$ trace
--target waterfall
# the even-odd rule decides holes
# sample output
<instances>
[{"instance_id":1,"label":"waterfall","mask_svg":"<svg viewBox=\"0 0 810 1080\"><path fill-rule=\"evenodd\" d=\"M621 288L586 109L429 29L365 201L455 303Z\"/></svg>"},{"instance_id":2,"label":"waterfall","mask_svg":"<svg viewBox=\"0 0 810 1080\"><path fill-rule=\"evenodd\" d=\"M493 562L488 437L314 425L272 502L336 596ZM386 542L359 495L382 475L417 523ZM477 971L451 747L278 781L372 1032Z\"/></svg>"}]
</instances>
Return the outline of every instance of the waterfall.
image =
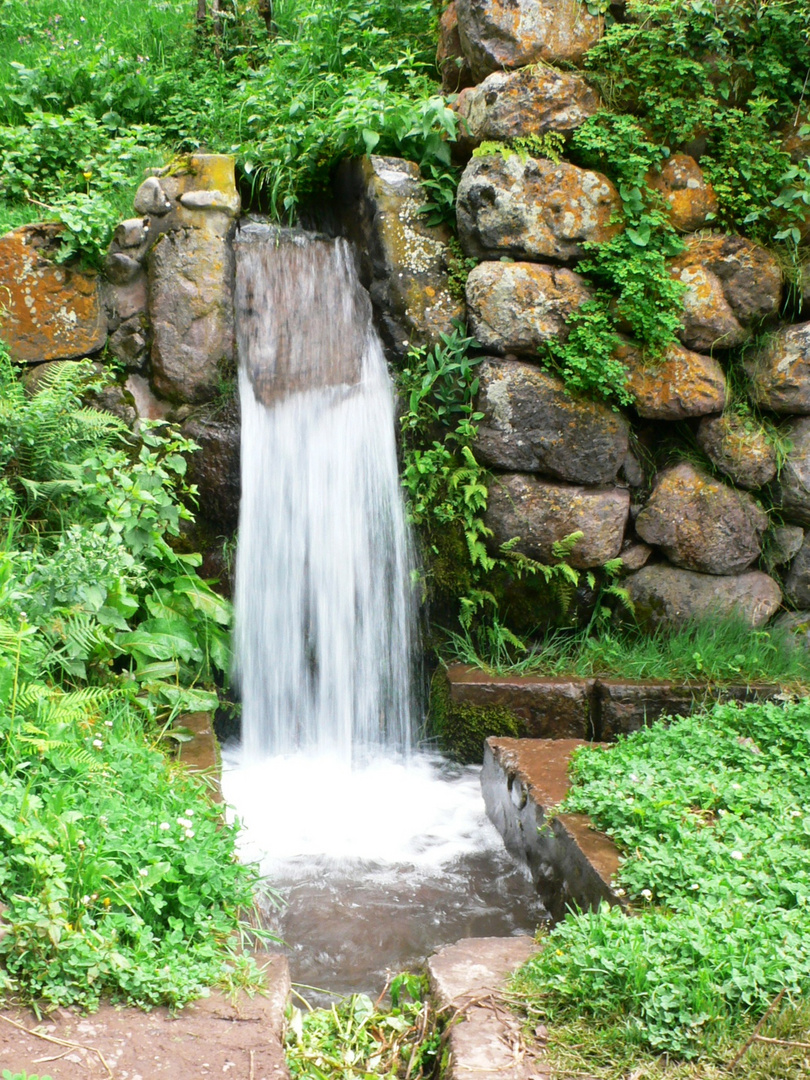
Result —
<instances>
[{"instance_id":1,"label":"waterfall","mask_svg":"<svg viewBox=\"0 0 810 1080\"><path fill-rule=\"evenodd\" d=\"M236 305L241 415L242 492L236 567L235 673L242 695L242 745L246 760L298 751L330 753L352 762L384 749L409 750L412 724L411 658L415 623L411 581L412 557L397 468L393 390L365 291L360 287L347 243L259 225L243 226L236 247Z\"/></svg>"}]
</instances>

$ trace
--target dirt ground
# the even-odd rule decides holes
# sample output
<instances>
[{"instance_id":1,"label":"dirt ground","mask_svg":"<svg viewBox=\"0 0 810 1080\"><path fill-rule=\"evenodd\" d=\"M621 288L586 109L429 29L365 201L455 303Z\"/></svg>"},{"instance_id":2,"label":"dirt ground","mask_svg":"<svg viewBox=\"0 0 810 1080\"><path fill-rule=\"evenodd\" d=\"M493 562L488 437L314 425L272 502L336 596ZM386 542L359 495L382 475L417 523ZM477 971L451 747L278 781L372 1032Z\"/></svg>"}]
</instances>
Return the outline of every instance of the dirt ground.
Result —
<instances>
[{"instance_id":1,"label":"dirt ground","mask_svg":"<svg viewBox=\"0 0 810 1080\"><path fill-rule=\"evenodd\" d=\"M242 994L234 1004L217 992L173 1014L163 1007L148 1012L104 1004L96 1013L85 1016L68 1009L58 1009L38 1022L31 1010L6 1008L0 1011L0 1068L58 1080L197 1080L207 1077L226 1077L230 1080L289 1080L281 1042L284 1005L290 988L286 959L278 956L268 968L268 993L251 998Z\"/></svg>"}]
</instances>

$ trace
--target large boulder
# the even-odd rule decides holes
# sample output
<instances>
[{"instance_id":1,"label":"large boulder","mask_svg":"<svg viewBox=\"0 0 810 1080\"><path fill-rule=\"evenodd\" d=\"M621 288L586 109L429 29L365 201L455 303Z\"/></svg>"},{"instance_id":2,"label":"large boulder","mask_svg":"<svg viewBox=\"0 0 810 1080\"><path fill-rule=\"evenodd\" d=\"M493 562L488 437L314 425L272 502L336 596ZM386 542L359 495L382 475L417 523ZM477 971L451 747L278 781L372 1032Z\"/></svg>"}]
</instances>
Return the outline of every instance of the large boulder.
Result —
<instances>
[{"instance_id":1,"label":"large boulder","mask_svg":"<svg viewBox=\"0 0 810 1080\"><path fill-rule=\"evenodd\" d=\"M500 353L511 352L536 358L540 344L555 338L564 340L568 333L567 318L590 298L591 294L583 278L567 269L528 263L483 262L472 270L465 285L470 329L484 348Z\"/></svg>"},{"instance_id":2,"label":"large boulder","mask_svg":"<svg viewBox=\"0 0 810 1080\"><path fill-rule=\"evenodd\" d=\"M727 575L736 574L745 569L759 556L768 521L767 516L750 495L728 487L686 461L659 473L648 503L639 514L635 523L637 533L646 542L661 547L672 563L685 568L710 574Z\"/></svg>"},{"instance_id":3,"label":"large boulder","mask_svg":"<svg viewBox=\"0 0 810 1080\"><path fill-rule=\"evenodd\" d=\"M752 399L762 407L779 414L810 414L810 321L800 324L782 327L767 339L766 345L745 357L744 366L750 378Z\"/></svg>"},{"instance_id":4,"label":"large boulder","mask_svg":"<svg viewBox=\"0 0 810 1080\"><path fill-rule=\"evenodd\" d=\"M484 417L479 424L475 450L480 460L491 466L512 471L539 472L576 483L599 485L613 482L628 450L628 426L624 417L607 405L570 396L559 378L532 365L517 361L488 358L479 366L480 390L478 406Z\"/></svg>"},{"instance_id":5,"label":"large boulder","mask_svg":"<svg viewBox=\"0 0 810 1080\"><path fill-rule=\"evenodd\" d=\"M232 240L240 199L235 185L234 159L227 155L197 154L180 161L163 174L149 177L136 194L136 208L140 214L150 200L160 205L157 220L150 219L150 235L157 229L159 236L148 251L149 315L152 333L151 354L153 386L160 396L175 402L201 403L210 400L217 394L223 372L233 365L235 354L233 307L234 266Z\"/></svg>"},{"instance_id":6,"label":"large boulder","mask_svg":"<svg viewBox=\"0 0 810 1080\"><path fill-rule=\"evenodd\" d=\"M732 412L717 416L705 417L697 429L697 442L715 466L739 486L748 489L757 489L770 482L776 474L777 466L776 452L761 425L752 419L742 417Z\"/></svg>"},{"instance_id":7,"label":"large boulder","mask_svg":"<svg viewBox=\"0 0 810 1080\"><path fill-rule=\"evenodd\" d=\"M722 235L703 236L699 234L686 238L686 249L670 264L673 275L686 285L682 339L688 347L700 351L729 348L743 343L751 337L753 329L765 320L778 314L782 291L782 272L776 259L765 248L743 237Z\"/></svg>"},{"instance_id":8,"label":"large boulder","mask_svg":"<svg viewBox=\"0 0 810 1080\"><path fill-rule=\"evenodd\" d=\"M736 576L716 576L699 573L663 564L647 565L626 578L624 584L634 605L635 617L641 625L653 630L663 626L675 627L688 622L713 618L742 617L754 628L764 625L778 611L781 601L781 591L777 583L765 573L752 571Z\"/></svg>"},{"instance_id":9,"label":"large boulder","mask_svg":"<svg viewBox=\"0 0 810 1080\"><path fill-rule=\"evenodd\" d=\"M463 90L456 103L460 124L459 138L463 146L469 149L485 141L510 141L516 138L553 132L568 134L597 112L601 105L598 94L580 75L546 66L535 66L512 72L496 71L476 87Z\"/></svg>"},{"instance_id":10,"label":"large boulder","mask_svg":"<svg viewBox=\"0 0 810 1080\"><path fill-rule=\"evenodd\" d=\"M786 596L797 608L804 609L810 608L810 536L807 536L796 554L784 579L784 587Z\"/></svg>"},{"instance_id":11,"label":"large boulder","mask_svg":"<svg viewBox=\"0 0 810 1080\"><path fill-rule=\"evenodd\" d=\"M55 223L42 223L22 226L0 237L0 311L3 315L0 333L15 360L25 362L78 358L95 352L103 346L107 332L99 279L94 273L52 261L59 249L62 226Z\"/></svg>"},{"instance_id":12,"label":"large boulder","mask_svg":"<svg viewBox=\"0 0 810 1080\"><path fill-rule=\"evenodd\" d=\"M439 37L436 56L436 66L440 73L443 91L447 94L453 94L466 87L473 85L472 73L468 62L464 56L458 29L457 9L455 0L451 0L441 15L439 22Z\"/></svg>"},{"instance_id":13,"label":"large boulder","mask_svg":"<svg viewBox=\"0 0 810 1080\"><path fill-rule=\"evenodd\" d=\"M810 528L810 417L801 417L787 423L782 429L782 433L791 447L777 478L773 485L775 501L781 508L784 517L790 522Z\"/></svg>"},{"instance_id":14,"label":"large boulder","mask_svg":"<svg viewBox=\"0 0 810 1080\"><path fill-rule=\"evenodd\" d=\"M670 345L661 361L653 363L645 363L639 350L624 342L617 351L617 358L621 360L628 372L627 388L633 396L635 407L641 417L650 419L677 420L709 414L723 409L726 402L726 381L722 367L714 358L696 353L679 345Z\"/></svg>"},{"instance_id":15,"label":"large boulder","mask_svg":"<svg viewBox=\"0 0 810 1080\"><path fill-rule=\"evenodd\" d=\"M336 185L347 233L359 252L361 277L379 314L386 345L402 356L412 341L422 344L437 342L440 334L452 332L454 321L463 317L463 303L449 293L446 261L450 231L445 226L429 226L424 210L429 198L421 184L417 164L397 158L372 155L343 162L338 172Z\"/></svg>"},{"instance_id":16,"label":"large boulder","mask_svg":"<svg viewBox=\"0 0 810 1080\"><path fill-rule=\"evenodd\" d=\"M481 258L506 256L560 262L577 261L584 253L583 243L608 241L623 227L617 222L622 202L614 185L602 174L562 162L556 164L548 159L524 157L517 153L497 152L472 159L462 175L457 194L457 219L459 239L467 255Z\"/></svg>"},{"instance_id":17,"label":"large boulder","mask_svg":"<svg viewBox=\"0 0 810 1080\"><path fill-rule=\"evenodd\" d=\"M600 15L591 15L586 4L566 0L457 0L459 32L463 50L470 63L474 77L478 82L491 72L504 68L513 69L542 61L547 63L578 62L604 32L604 18Z\"/></svg>"},{"instance_id":18,"label":"large boulder","mask_svg":"<svg viewBox=\"0 0 810 1080\"><path fill-rule=\"evenodd\" d=\"M659 171L650 174L647 179L649 186L660 193L664 198L673 227L685 233L698 231L717 211L717 199L712 186L706 182L701 169L695 159L685 154L675 154L668 158Z\"/></svg>"},{"instance_id":19,"label":"large boulder","mask_svg":"<svg viewBox=\"0 0 810 1080\"><path fill-rule=\"evenodd\" d=\"M519 537L515 550L541 562L554 562L553 545L573 533L582 532L583 536L575 545L566 561L575 568L597 567L619 555L629 511L629 493L625 490L610 488L589 488L545 481L532 476L512 473L496 477L490 487L485 522L493 532L492 543L494 548Z\"/></svg>"}]
</instances>

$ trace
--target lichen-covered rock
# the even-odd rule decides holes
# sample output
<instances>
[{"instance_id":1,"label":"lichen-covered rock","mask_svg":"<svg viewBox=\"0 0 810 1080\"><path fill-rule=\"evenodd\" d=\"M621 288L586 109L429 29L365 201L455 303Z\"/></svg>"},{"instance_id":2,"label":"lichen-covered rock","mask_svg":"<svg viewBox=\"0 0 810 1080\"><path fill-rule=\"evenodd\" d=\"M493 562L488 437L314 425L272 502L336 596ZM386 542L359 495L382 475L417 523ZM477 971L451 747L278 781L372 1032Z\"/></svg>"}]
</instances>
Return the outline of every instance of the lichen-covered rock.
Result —
<instances>
[{"instance_id":1,"label":"lichen-covered rock","mask_svg":"<svg viewBox=\"0 0 810 1080\"><path fill-rule=\"evenodd\" d=\"M149 313L153 336L151 353L153 385L160 395L170 400L197 403L209 401L217 391L221 369L234 361L233 287L233 251L228 237L202 229L189 229L164 232L149 254Z\"/></svg>"},{"instance_id":2,"label":"lichen-covered rock","mask_svg":"<svg viewBox=\"0 0 810 1080\"><path fill-rule=\"evenodd\" d=\"M796 555L802 546L805 536L804 530L799 526L782 525L774 527L769 535L766 557L769 568L781 566L791 561Z\"/></svg>"},{"instance_id":3,"label":"lichen-covered rock","mask_svg":"<svg viewBox=\"0 0 810 1080\"><path fill-rule=\"evenodd\" d=\"M525 472L540 472L568 481L590 485L601 485L613 482L628 450L628 425L623 416L606 405L585 399L576 399L566 392L563 382L557 377L532 365L512 360L486 359L477 370L480 379L479 410L485 415L479 424L475 450L481 461L496 468Z\"/></svg>"},{"instance_id":4,"label":"lichen-covered rock","mask_svg":"<svg viewBox=\"0 0 810 1080\"><path fill-rule=\"evenodd\" d=\"M639 350L628 343L622 343L616 354L628 370L627 389L633 394L635 407L641 417L651 419L676 420L713 413L723 409L726 402L726 381L722 367L714 358L696 353L678 345L670 345L661 361L645 364Z\"/></svg>"},{"instance_id":5,"label":"lichen-covered rock","mask_svg":"<svg viewBox=\"0 0 810 1080\"><path fill-rule=\"evenodd\" d=\"M564 339L568 333L566 321L570 314L588 300L591 295L583 278L567 269L528 263L485 262L474 268L468 277L466 291L469 321L472 332L484 348L500 353L510 352L535 357L540 344L554 338Z\"/></svg>"},{"instance_id":6,"label":"lichen-covered rock","mask_svg":"<svg viewBox=\"0 0 810 1080\"><path fill-rule=\"evenodd\" d=\"M458 20L455 0L451 0L441 15L439 22L439 37L436 56L436 66L441 75L442 89L447 94L453 94L466 87L472 86L474 82L469 64L464 55L458 30Z\"/></svg>"},{"instance_id":7,"label":"lichen-covered rock","mask_svg":"<svg viewBox=\"0 0 810 1080\"><path fill-rule=\"evenodd\" d=\"M711 185L707 183L697 162L687 154L675 154L666 160L660 171L650 174L647 179L650 187L660 192L668 205L670 221L675 228L683 232L693 232L700 229L717 210L717 198Z\"/></svg>"},{"instance_id":8,"label":"lichen-covered rock","mask_svg":"<svg viewBox=\"0 0 810 1080\"><path fill-rule=\"evenodd\" d=\"M586 4L573 0L457 0L458 24L462 47L470 63L475 80L479 81L491 72L505 68L517 68L540 61L555 63L561 61L578 62L604 32L604 21L602 15L591 15Z\"/></svg>"},{"instance_id":9,"label":"lichen-covered rock","mask_svg":"<svg viewBox=\"0 0 810 1080\"><path fill-rule=\"evenodd\" d=\"M653 549L648 545L643 543L635 542L631 540L626 542L622 548L620 554L623 571L630 572L635 571L643 567L649 560L653 553Z\"/></svg>"},{"instance_id":10,"label":"lichen-covered rock","mask_svg":"<svg viewBox=\"0 0 810 1080\"><path fill-rule=\"evenodd\" d=\"M629 511L629 493L625 490L610 488L589 488L545 481L532 476L512 473L498 476L491 485L485 520L488 527L493 530L492 544L495 548L519 536L515 550L543 562L553 561L552 545L575 532L583 532L583 537L576 544L567 560L573 567L584 568L601 565L619 554Z\"/></svg>"},{"instance_id":11,"label":"lichen-covered rock","mask_svg":"<svg viewBox=\"0 0 810 1080\"><path fill-rule=\"evenodd\" d=\"M691 621L734 616L744 618L754 629L763 625L777 612L781 602L781 591L777 583L765 573L752 571L736 576L716 576L699 573L663 564L647 565L623 581L634 606L635 617L641 625L652 630L662 626L677 626Z\"/></svg>"},{"instance_id":12,"label":"lichen-covered rock","mask_svg":"<svg viewBox=\"0 0 810 1080\"><path fill-rule=\"evenodd\" d=\"M810 417L801 417L787 423L782 429L782 433L791 446L778 477L773 486L773 491L776 503L780 506L784 516L790 522L810 528Z\"/></svg>"},{"instance_id":13,"label":"lichen-covered rock","mask_svg":"<svg viewBox=\"0 0 810 1080\"><path fill-rule=\"evenodd\" d=\"M810 414L810 321L800 324L782 327L773 334L762 348L746 356L744 365L751 381L751 395L757 404L771 411L782 414Z\"/></svg>"},{"instance_id":14,"label":"lichen-covered rock","mask_svg":"<svg viewBox=\"0 0 810 1080\"><path fill-rule=\"evenodd\" d=\"M604 242L617 235L622 226L617 222L622 202L614 185L602 174L562 162L558 164L543 158L525 158L515 153L496 153L471 159L462 176L457 194L457 219L459 239L467 255L480 258L510 256L521 258L570 262L582 258L584 242Z\"/></svg>"},{"instance_id":15,"label":"lichen-covered rock","mask_svg":"<svg viewBox=\"0 0 810 1080\"><path fill-rule=\"evenodd\" d=\"M686 250L672 261L672 273L688 287L684 299L684 326L682 339L688 347L701 351L735 346L749 339L754 328L765 320L778 314L782 291L782 274L778 262L765 248L743 237L722 235L703 236L695 235L686 238Z\"/></svg>"},{"instance_id":16,"label":"lichen-covered rock","mask_svg":"<svg viewBox=\"0 0 810 1080\"><path fill-rule=\"evenodd\" d=\"M748 567L760 554L762 541L768 522L767 516L750 495L728 487L686 461L659 473L648 503L636 518L635 527L639 536L648 543L659 546L675 565L705 573L723 575L736 574Z\"/></svg>"},{"instance_id":17,"label":"lichen-covered rock","mask_svg":"<svg viewBox=\"0 0 810 1080\"><path fill-rule=\"evenodd\" d=\"M95 352L103 346L107 331L99 279L96 274L53 262L51 258L58 248L62 226L54 223L24 225L0 237L0 309L3 313L0 333L14 359L24 362L77 358Z\"/></svg>"},{"instance_id":18,"label":"lichen-covered rock","mask_svg":"<svg viewBox=\"0 0 810 1080\"><path fill-rule=\"evenodd\" d=\"M719 416L706 417L701 421L697 433L698 444L717 468L730 478L736 485L748 489L756 489L770 482L776 474L777 464L775 449L767 438L761 425L752 420L745 419L733 413L725 413Z\"/></svg>"},{"instance_id":19,"label":"lichen-covered rock","mask_svg":"<svg viewBox=\"0 0 810 1080\"><path fill-rule=\"evenodd\" d=\"M470 149L485 141L509 141L516 138L553 132L568 134L597 112L601 105L598 94L580 75L544 66L537 66L510 72L496 71L476 87L463 90L456 104L460 123L459 140L464 148Z\"/></svg>"},{"instance_id":20,"label":"lichen-covered rock","mask_svg":"<svg viewBox=\"0 0 810 1080\"><path fill-rule=\"evenodd\" d=\"M361 259L361 277L379 314L386 345L403 355L411 341L422 344L437 342L440 334L452 332L454 322L463 316L463 304L449 293L446 266L447 245L451 234L445 226L429 226L423 210L428 200L420 181L420 173L417 164L400 159L375 155L343 162L337 176L337 190L342 206L347 233L355 243Z\"/></svg>"}]
</instances>

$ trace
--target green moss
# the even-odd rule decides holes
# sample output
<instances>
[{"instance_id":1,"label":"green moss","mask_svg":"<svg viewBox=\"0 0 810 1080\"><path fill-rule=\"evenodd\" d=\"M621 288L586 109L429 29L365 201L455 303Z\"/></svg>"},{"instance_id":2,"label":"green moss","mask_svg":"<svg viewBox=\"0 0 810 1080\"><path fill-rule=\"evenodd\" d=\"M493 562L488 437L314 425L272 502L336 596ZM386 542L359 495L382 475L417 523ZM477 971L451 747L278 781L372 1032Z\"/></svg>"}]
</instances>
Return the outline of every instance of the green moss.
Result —
<instances>
[{"instance_id":1,"label":"green moss","mask_svg":"<svg viewBox=\"0 0 810 1080\"><path fill-rule=\"evenodd\" d=\"M503 706L482 706L452 701L445 668L438 668L431 681L428 721L430 734L437 739L441 750L455 760L465 763L481 763L483 756L483 746L485 739L492 736L521 738L525 735L525 722L511 710Z\"/></svg>"}]
</instances>

